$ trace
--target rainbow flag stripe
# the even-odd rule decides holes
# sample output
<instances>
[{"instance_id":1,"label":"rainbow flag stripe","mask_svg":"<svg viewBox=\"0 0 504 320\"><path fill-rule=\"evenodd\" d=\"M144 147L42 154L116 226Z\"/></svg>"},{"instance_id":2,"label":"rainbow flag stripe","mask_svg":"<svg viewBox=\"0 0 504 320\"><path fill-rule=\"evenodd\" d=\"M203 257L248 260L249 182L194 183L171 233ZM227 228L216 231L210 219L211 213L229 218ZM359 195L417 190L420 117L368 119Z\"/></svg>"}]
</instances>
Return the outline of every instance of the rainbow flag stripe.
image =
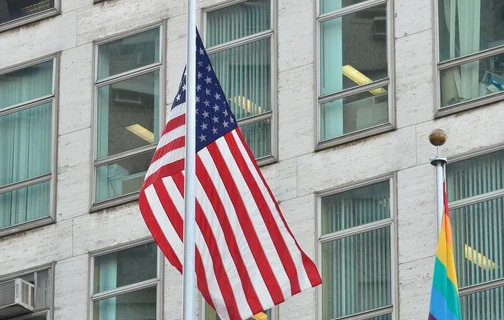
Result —
<instances>
[{"instance_id":1,"label":"rainbow flag stripe","mask_svg":"<svg viewBox=\"0 0 504 320\"><path fill-rule=\"evenodd\" d=\"M458 285L454 259L452 237L452 233L448 203L446 195L446 184L443 185L444 209L444 213L442 219L442 224L439 239L434 268L433 282L430 301L429 320L462 320L458 292Z\"/></svg>"}]
</instances>

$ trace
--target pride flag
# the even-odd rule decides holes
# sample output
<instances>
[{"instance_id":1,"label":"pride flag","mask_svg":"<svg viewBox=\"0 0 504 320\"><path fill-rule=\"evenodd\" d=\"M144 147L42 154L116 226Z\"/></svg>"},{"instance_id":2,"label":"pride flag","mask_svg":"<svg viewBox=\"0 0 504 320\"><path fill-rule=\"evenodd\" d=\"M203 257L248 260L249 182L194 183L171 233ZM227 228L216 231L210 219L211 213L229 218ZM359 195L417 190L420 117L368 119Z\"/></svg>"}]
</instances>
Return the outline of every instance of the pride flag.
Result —
<instances>
[{"instance_id":1,"label":"pride flag","mask_svg":"<svg viewBox=\"0 0 504 320\"><path fill-rule=\"evenodd\" d=\"M443 185L444 210L441 229L439 237L434 268L433 283L431 293L429 316L428 320L462 320L458 292L458 285L453 251L452 234L448 204L446 193L446 184Z\"/></svg>"}]
</instances>

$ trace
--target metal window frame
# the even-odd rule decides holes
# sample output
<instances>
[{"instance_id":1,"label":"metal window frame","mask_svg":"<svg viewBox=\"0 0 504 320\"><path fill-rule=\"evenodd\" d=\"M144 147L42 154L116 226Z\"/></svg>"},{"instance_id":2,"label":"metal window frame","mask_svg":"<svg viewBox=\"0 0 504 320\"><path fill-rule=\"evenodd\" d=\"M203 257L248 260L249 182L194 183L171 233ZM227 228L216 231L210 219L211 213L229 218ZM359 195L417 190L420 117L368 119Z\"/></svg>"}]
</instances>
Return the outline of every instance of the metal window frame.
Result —
<instances>
[{"instance_id":1,"label":"metal window frame","mask_svg":"<svg viewBox=\"0 0 504 320\"><path fill-rule=\"evenodd\" d=\"M90 252L89 255L89 273L88 277L89 281L88 294L88 298L87 319L93 320L93 308L95 302L116 296L148 288L156 287L156 319L161 320L163 319L164 311L164 255L160 249L151 237L136 240L123 244L117 245L102 249ZM152 244L156 246L157 250L157 256L156 267L157 277L155 278L146 280L98 293L93 293L94 289L94 277L95 273L94 262L94 258L114 253L147 244Z\"/></svg>"},{"instance_id":2,"label":"metal window frame","mask_svg":"<svg viewBox=\"0 0 504 320\"><path fill-rule=\"evenodd\" d=\"M50 102L52 105L51 130L51 173L2 186L0 188L0 193L3 193L34 185L43 182L50 181L50 195L49 216L36 219L7 227L0 230L0 237L54 223L56 222L57 173L58 143L58 122L59 100L59 74L61 59L61 52L57 52L52 54L44 56L5 68L0 70L0 75L17 71L49 61L53 62L52 80L53 84L52 89L52 94L48 95L10 106L0 110L0 117L31 108Z\"/></svg>"},{"instance_id":3,"label":"metal window frame","mask_svg":"<svg viewBox=\"0 0 504 320\"><path fill-rule=\"evenodd\" d=\"M37 316L46 315L46 320L52 320L54 311L54 297L55 289L54 291L55 277L55 262L49 263L19 271L4 275L0 276L0 283L33 273L35 273L35 279L36 277L36 272L39 272L48 270L49 280L48 286L49 308L39 309L41 310L35 310L33 313L21 316L11 319L12 320L21 320L30 319ZM36 286L34 290L35 290L34 294L36 294Z\"/></svg>"},{"instance_id":4,"label":"metal window frame","mask_svg":"<svg viewBox=\"0 0 504 320\"><path fill-rule=\"evenodd\" d=\"M316 255L315 260L320 273L322 269L322 255L321 248L323 243L325 243L363 233L387 227L390 227L390 240L391 258L390 262L391 278L391 299L392 305L386 306L347 316L338 318L343 320L363 320L382 315L390 314L393 320L399 320L399 289L398 258L397 201L397 173L393 173L379 176L360 181L356 183L352 183L320 191L314 193L315 201L315 229ZM385 181L389 181L390 205L390 217L370 223L322 235L321 234L321 222L322 198L348 191L376 184ZM316 319L322 320L322 286L316 287Z\"/></svg>"},{"instance_id":5,"label":"metal window frame","mask_svg":"<svg viewBox=\"0 0 504 320\"><path fill-rule=\"evenodd\" d=\"M0 25L0 32L6 31L21 26L37 21L41 20L61 14L61 0L54 0L54 7L40 12L36 13L23 17L8 21Z\"/></svg>"},{"instance_id":6,"label":"metal window frame","mask_svg":"<svg viewBox=\"0 0 504 320\"><path fill-rule=\"evenodd\" d=\"M316 17L315 24L315 37L314 41L315 49L314 51L316 56L314 65L315 73L316 93L314 103L316 107L314 111L315 115L315 126L316 130L314 143L315 147L314 152L368 137L391 131L396 129L395 80L395 51L394 6L395 0L370 0L360 3L354 4L332 12L320 14L320 0L315 2L315 13ZM387 20L387 65L388 77L371 83L366 85L358 86L327 95L321 96L320 79L321 74L320 47L321 23L333 19L364 10L382 4L386 4ZM360 130L325 140L321 140L321 121L322 119L320 111L322 104L340 99L355 94L383 86L388 86L388 122L372 127Z\"/></svg>"},{"instance_id":7,"label":"metal window frame","mask_svg":"<svg viewBox=\"0 0 504 320\"><path fill-rule=\"evenodd\" d=\"M504 92L495 93L461 102L444 107L441 107L441 72L449 68L459 66L465 63L473 62L479 60L490 57L494 55L504 53L504 45L502 45L488 49L482 50L466 55L441 62L439 53L440 49L439 36L439 0L432 0L433 9L433 15L432 20L434 24L433 28L434 50L434 73L435 77L434 96L434 118L439 118L486 105L499 101L504 100Z\"/></svg>"},{"instance_id":8,"label":"metal window frame","mask_svg":"<svg viewBox=\"0 0 504 320\"><path fill-rule=\"evenodd\" d=\"M165 84L166 80L166 70L167 56L166 49L167 21L163 20L93 41L92 74L93 81L92 88L93 109L92 120L92 146L90 163L92 170L91 189L89 211L91 213L135 201L138 199L139 191L133 192L98 202L96 200L96 185L97 181L96 172L97 168L103 165L154 151L157 145L157 142L147 146L133 149L117 154L97 160L98 124L98 88L153 72L159 72L159 82L158 80L159 92L159 136L160 136L166 120L166 88ZM100 46L115 41L122 39L155 29L159 29L159 62L154 63L136 69L130 70L98 80L98 51Z\"/></svg>"},{"instance_id":9,"label":"metal window frame","mask_svg":"<svg viewBox=\"0 0 504 320\"><path fill-rule=\"evenodd\" d=\"M278 95L276 94L278 89L278 64L277 60L278 46L277 34L278 26L278 19L277 15L278 5L278 0L270 0L270 18L271 24L269 29L224 43L206 48L209 55L227 50L262 40L270 39L270 66L271 94L270 98L271 104L271 110L262 114L255 115L237 120L238 125L247 125L253 123L257 123L264 120L271 119L271 151L269 155L255 159L259 167L278 162L278 151L279 147L278 138ZM246 0L233 0L229 1L225 1L209 6L201 8L202 14L202 31L201 35L203 43L206 45L207 15L209 13L241 3L248 1Z\"/></svg>"}]
</instances>

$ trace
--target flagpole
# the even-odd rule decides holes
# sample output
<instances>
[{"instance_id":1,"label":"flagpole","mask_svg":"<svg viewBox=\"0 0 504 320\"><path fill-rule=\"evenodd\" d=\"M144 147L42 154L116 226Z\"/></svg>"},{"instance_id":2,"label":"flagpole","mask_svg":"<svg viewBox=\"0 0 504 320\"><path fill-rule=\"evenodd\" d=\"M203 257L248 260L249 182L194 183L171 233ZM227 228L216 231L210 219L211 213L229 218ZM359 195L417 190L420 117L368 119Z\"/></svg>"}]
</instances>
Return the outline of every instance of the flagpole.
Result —
<instances>
[{"instance_id":1,"label":"flagpole","mask_svg":"<svg viewBox=\"0 0 504 320\"><path fill-rule=\"evenodd\" d=\"M444 169L447 162L447 159L439 156L439 146L442 146L447 141L447 136L443 130L439 129L435 129L429 136L429 140L432 145L436 146L437 152L436 156L431 157L431 164L436 167L436 179L437 219L437 229L438 237L441 230L442 219L444 211L443 187L444 185Z\"/></svg>"},{"instance_id":2,"label":"flagpole","mask_svg":"<svg viewBox=\"0 0 504 320\"><path fill-rule=\"evenodd\" d=\"M196 116L195 112L196 82L196 0L188 0L187 15L187 54L186 69L187 73L186 84L186 143L185 166L185 189L184 193L185 203L184 234L183 238L184 246L183 287L183 320L194 320L195 314L195 227L195 168L196 146Z\"/></svg>"}]
</instances>

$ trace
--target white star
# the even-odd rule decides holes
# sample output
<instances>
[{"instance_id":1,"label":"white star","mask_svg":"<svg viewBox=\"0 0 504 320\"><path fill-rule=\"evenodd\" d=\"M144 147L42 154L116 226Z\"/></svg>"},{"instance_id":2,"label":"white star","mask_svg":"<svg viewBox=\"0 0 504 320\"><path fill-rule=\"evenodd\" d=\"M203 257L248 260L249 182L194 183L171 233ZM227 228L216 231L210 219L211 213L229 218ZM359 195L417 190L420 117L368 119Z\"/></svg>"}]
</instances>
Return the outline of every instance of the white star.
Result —
<instances>
[{"instance_id":1,"label":"white star","mask_svg":"<svg viewBox=\"0 0 504 320\"><path fill-rule=\"evenodd\" d=\"M201 126L202 130L208 129L207 128L207 124L205 123L204 122Z\"/></svg>"},{"instance_id":2,"label":"white star","mask_svg":"<svg viewBox=\"0 0 504 320\"><path fill-rule=\"evenodd\" d=\"M187 90L186 89L186 84L184 84L182 88L183 91Z\"/></svg>"},{"instance_id":3,"label":"white star","mask_svg":"<svg viewBox=\"0 0 504 320\"><path fill-rule=\"evenodd\" d=\"M199 91L201 90L201 86L199 83L196 88L198 92Z\"/></svg>"},{"instance_id":4,"label":"white star","mask_svg":"<svg viewBox=\"0 0 504 320\"><path fill-rule=\"evenodd\" d=\"M198 114L199 110L199 109L196 108L195 110L195 114Z\"/></svg>"},{"instance_id":5,"label":"white star","mask_svg":"<svg viewBox=\"0 0 504 320\"><path fill-rule=\"evenodd\" d=\"M205 49L201 48L199 50L200 55L203 55L204 54L204 50Z\"/></svg>"},{"instance_id":6,"label":"white star","mask_svg":"<svg viewBox=\"0 0 504 320\"><path fill-rule=\"evenodd\" d=\"M220 94L217 93L214 95L216 100L220 100Z\"/></svg>"},{"instance_id":7,"label":"white star","mask_svg":"<svg viewBox=\"0 0 504 320\"><path fill-rule=\"evenodd\" d=\"M206 100L205 99L204 104L206 107L209 107L209 102L210 101Z\"/></svg>"},{"instance_id":8,"label":"white star","mask_svg":"<svg viewBox=\"0 0 504 320\"><path fill-rule=\"evenodd\" d=\"M219 106L216 104L213 108L215 112L219 110Z\"/></svg>"},{"instance_id":9,"label":"white star","mask_svg":"<svg viewBox=\"0 0 504 320\"><path fill-rule=\"evenodd\" d=\"M205 141L206 141L206 136L202 134L201 135L199 138L200 138L200 142Z\"/></svg>"},{"instance_id":10,"label":"white star","mask_svg":"<svg viewBox=\"0 0 504 320\"><path fill-rule=\"evenodd\" d=\"M226 109L223 111L224 116L228 116L228 113Z\"/></svg>"},{"instance_id":11,"label":"white star","mask_svg":"<svg viewBox=\"0 0 504 320\"><path fill-rule=\"evenodd\" d=\"M211 66L209 65L207 65L206 69L207 69L209 73L211 70Z\"/></svg>"},{"instance_id":12,"label":"white star","mask_svg":"<svg viewBox=\"0 0 504 320\"><path fill-rule=\"evenodd\" d=\"M209 113L206 111L202 114L204 117L205 118L209 117Z\"/></svg>"},{"instance_id":13,"label":"white star","mask_svg":"<svg viewBox=\"0 0 504 320\"><path fill-rule=\"evenodd\" d=\"M199 79L203 77L202 73L200 72L199 71L197 75L198 79Z\"/></svg>"},{"instance_id":14,"label":"white star","mask_svg":"<svg viewBox=\"0 0 504 320\"><path fill-rule=\"evenodd\" d=\"M200 101L200 100L199 96L196 96L196 102L199 103Z\"/></svg>"},{"instance_id":15,"label":"white star","mask_svg":"<svg viewBox=\"0 0 504 320\"><path fill-rule=\"evenodd\" d=\"M181 98L181 96L179 93L176 97L176 99L178 102Z\"/></svg>"},{"instance_id":16,"label":"white star","mask_svg":"<svg viewBox=\"0 0 504 320\"><path fill-rule=\"evenodd\" d=\"M231 116L230 121L232 123L234 123L234 120Z\"/></svg>"},{"instance_id":17,"label":"white star","mask_svg":"<svg viewBox=\"0 0 504 320\"><path fill-rule=\"evenodd\" d=\"M227 128L229 123L226 121L224 121L223 124L224 127Z\"/></svg>"},{"instance_id":18,"label":"white star","mask_svg":"<svg viewBox=\"0 0 504 320\"><path fill-rule=\"evenodd\" d=\"M218 130L214 127L212 129L213 134L217 134Z\"/></svg>"},{"instance_id":19,"label":"white star","mask_svg":"<svg viewBox=\"0 0 504 320\"><path fill-rule=\"evenodd\" d=\"M219 119L217 119L219 118L215 116L211 119L216 123L217 123Z\"/></svg>"},{"instance_id":20,"label":"white star","mask_svg":"<svg viewBox=\"0 0 504 320\"><path fill-rule=\"evenodd\" d=\"M202 61L198 61L198 65L199 67L203 67L203 62Z\"/></svg>"},{"instance_id":21,"label":"white star","mask_svg":"<svg viewBox=\"0 0 504 320\"><path fill-rule=\"evenodd\" d=\"M205 88L206 95L210 95L211 94L211 90L207 88L206 90Z\"/></svg>"},{"instance_id":22,"label":"white star","mask_svg":"<svg viewBox=\"0 0 504 320\"><path fill-rule=\"evenodd\" d=\"M205 80L206 83L209 84L213 81L212 80L211 78L207 76L207 78Z\"/></svg>"}]
</instances>

